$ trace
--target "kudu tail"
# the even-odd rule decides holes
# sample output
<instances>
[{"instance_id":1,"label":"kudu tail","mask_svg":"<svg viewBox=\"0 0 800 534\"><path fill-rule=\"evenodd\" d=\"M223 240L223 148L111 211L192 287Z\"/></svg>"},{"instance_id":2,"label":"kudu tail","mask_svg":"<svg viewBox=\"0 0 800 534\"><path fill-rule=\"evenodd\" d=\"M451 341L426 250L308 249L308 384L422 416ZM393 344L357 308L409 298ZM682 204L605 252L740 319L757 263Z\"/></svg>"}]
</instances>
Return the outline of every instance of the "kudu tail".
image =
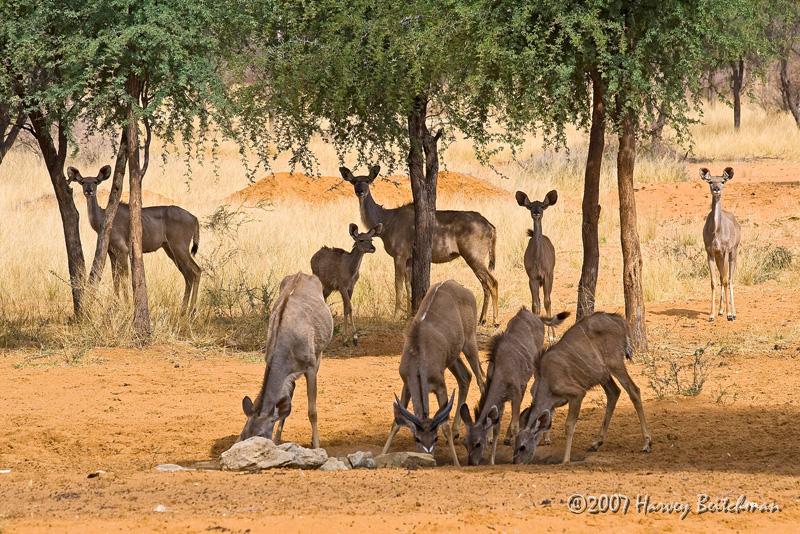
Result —
<instances>
[{"instance_id":1,"label":"kudu tail","mask_svg":"<svg viewBox=\"0 0 800 534\"><path fill-rule=\"evenodd\" d=\"M563 311L550 318L543 318L542 321L546 326L549 326L554 328L558 326L563 323L565 319L566 319L570 316L571 312L567 311Z\"/></svg>"},{"instance_id":2,"label":"kudu tail","mask_svg":"<svg viewBox=\"0 0 800 534\"><path fill-rule=\"evenodd\" d=\"M192 255L196 255L197 252L199 248L199 223L196 219L195 224L195 226L193 238L193 245L191 249L191 251Z\"/></svg>"},{"instance_id":3,"label":"kudu tail","mask_svg":"<svg viewBox=\"0 0 800 534\"><path fill-rule=\"evenodd\" d=\"M496 229L492 226L492 240L491 247L489 253L489 262L488 267L491 272L495 269L496 259L496 238L497 234Z\"/></svg>"}]
</instances>

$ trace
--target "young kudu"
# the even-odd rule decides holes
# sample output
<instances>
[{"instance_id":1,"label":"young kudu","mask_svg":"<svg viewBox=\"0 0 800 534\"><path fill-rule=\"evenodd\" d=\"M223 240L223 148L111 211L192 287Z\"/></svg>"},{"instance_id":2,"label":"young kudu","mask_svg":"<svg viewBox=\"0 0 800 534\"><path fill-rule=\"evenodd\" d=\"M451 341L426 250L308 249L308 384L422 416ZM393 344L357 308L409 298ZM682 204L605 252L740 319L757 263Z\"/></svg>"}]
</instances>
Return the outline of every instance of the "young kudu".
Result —
<instances>
[{"instance_id":1,"label":"young kudu","mask_svg":"<svg viewBox=\"0 0 800 534\"><path fill-rule=\"evenodd\" d=\"M505 402L511 402L512 419L507 431L505 443L510 444L510 438L519 431L520 407L530 379L533 374L535 360L541 353L544 337L544 326L556 327L562 323L571 313L563 312L552 318L541 319L523 307L509 322L505 332L495 335L491 341L488 360L486 387L475 411L475 419L473 423L467 403L460 405L460 412L466 426L466 433L464 442L467 452L469 465L479 465L488 441L488 430L493 427L492 451L489 464L494 466L497 445Z\"/></svg>"},{"instance_id":2,"label":"young kudu","mask_svg":"<svg viewBox=\"0 0 800 534\"><path fill-rule=\"evenodd\" d=\"M472 293L454 281L448 280L431 287L422 302L420 308L407 330L399 371L404 383L400 400L395 397L394 410L395 423L382 452L387 453L394 437L401 426L406 426L413 432L419 452L433 454L439 426L443 424L443 429L449 443L455 465L460 466L455 450L454 439L459 427L459 415L457 410L452 429L449 424L449 416L453 403L453 394L448 402L444 373L445 369L449 369L458 382L458 405L464 404L472 375L459 357L462 351L476 377L481 394L485 389L485 381L479 360L476 334L477 312L475 299ZM429 395L431 391L437 396L439 411L431 419L429 407ZM413 414L406 409L410 400L413 405Z\"/></svg>"},{"instance_id":3,"label":"young kudu","mask_svg":"<svg viewBox=\"0 0 800 534\"><path fill-rule=\"evenodd\" d=\"M375 253L375 248L372 242L372 237L381 235L382 227L380 223L364 233L359 233L357 225L350 223L348 232L355 242L352 249L349 253L343 249L323 247L312 256L311 261L312 272L319 278L323 286L323 296L326 301L329 295L335 290L341 294L343 302L344 314L344 345L347 346L347 321L349 317L353 332L353 345L358 346L358 336L353 320L351 300L355 284L358 280L361 262L365 253Z\"/></svg>"},{"instance_id":4,"label":"young kudu","mask_svg":"<svg viewBox=\"0 0 800 534\"><path fill-rule=\"evenodd\" d=\"M709 183L712 196L712 207L705 224L703 231L703 237L707 255L711 281L711 312L708 321L714 321L716 289L714 270L715 263L720 275L720 283L722 287L719 298L719 315L723 316L723 302L728 321L736 320L736 313L733 294L733 277L735 272L738 250L741 234L741 227L732 212L722 210L721 201L724 184L733 178L733 168L727 167L723 172L722 176L712 176L707 168L700 168L700 178Z\"/></svg>"},{"instance_id":5,"label":"young kudu","mask_svg":"<svg viewBox=\"0 0 800 534\"><path fill-rule=\"evenodd\" d=\"M602 385L607 397L606 410L601 429L589 452L596 451L603 443L620 391L613 378L617 379L630 397L638 414L644 439L643 452L650 452L652 442L647 427L639 389L628 374L624 359L630 359L632 350L627 322L620 315L597 312L580 320L565 332L561 339L538 358L534 366L534 383L532 389L532 404L520 415L523 427L514 439L514 463L529 463L533 460L536 447L543 432L550 428L553 409L569 403L566 425L566 441L563 463L569 463L573 436L583 398L588 390L597 385Z\"/></svg>"},{"instance_id":6,"label":"young kudu","mask_svg":"<svg viewBox=\"0 0 800 534\"><path fill-rule=\"evenodd\" d=\"M524 266L529 279L529 285L532 298L532 308L534 314L541 315L541 308L538 288L542 288L545 312L548 318L551 314L551 291L552 291L555 260L555 251L551 240L542 233L542 219L544 210L557 202L557 194L556 190L550 190L543 201L531 201L525 192L517 191L515 196L519 205L529 210L533 221L533 229L527 231L530 238L524 256ZM550 339L554 340L554 330L550 328Z\"/></svg>"},{"instance_id":7,"label":"young kudu","mask_svg":"<svg viewBox=\"0 0 800 534\"><path fill-rule=\"evenodd\" d=\"M461 256L476 275L483 289L484 297L480 318L481 324L485 322L490 296L493 304L493 319L497 326L498 300L498 283L492 274L495 264L496 228L479 213L472 211L437 210L432 255L432 263L447 263ZM383 230L381 236L386 252L394 259L396 299L395 314L399 313L402 306L402 295L404 284L410 298L409 280L415 225L414 204L409 204L393 209L387 209L376 203L371 194L370 186L380 172L380 166L372 166L368 175L356 177L347 167L340 167L341 176L353 185L359 204L362 221L368 228L382 222ZM489 258L488 269L484 261L487 254Z\"/></svg>"},{"instance_id":8,"label":"young kudu","mask_svg":"<svg viewBox=\"0 0 800 534\"><path fill-rule=\"evenodd\" d=\"M275 440L280 441L284 421L291 411L291 403L296 381L302 374L306 377L308 400L308 415L312 428L312 448L319 448L316 405L317 385L317 375L323 351L329 344L333 333L333 321L330 311L323 298L322 285L317 277L300 272L284 278L280 285L280 291L269 319L265 374L260 392L254 402L247 396L243 398L242 405L247 421L240 435L241 441L257 435L271 440L275 423L280 421Z\"/></svg>"},{"instance_id":9,"label":"young kudu","mask_svg":"<svg viewBox=\"0 0 800 534\"><path fill-rule=\"evenodd\" d=\"M142 252L148 253L163 249L181 273L185 281L185 290L181 313L185 314L191 297L190 313L195 308L201 273L201 269L192 256L197 252L199 244L199 226L198 219L186 210L176 206L155 206L142 208ZM128 277L130 218L130 210L128 204L120 203L111 228L108 249L115 292L118 296L124 279ZM83 177L75 167L69 167L67 171L67 181L80 183L87 201L87 209L90 224L95 231L99 233L106 211L99 206L97 199L97 185L110 177L112 172L111 166L105 165L96 177Z\"/></svg>"}]
</instances>

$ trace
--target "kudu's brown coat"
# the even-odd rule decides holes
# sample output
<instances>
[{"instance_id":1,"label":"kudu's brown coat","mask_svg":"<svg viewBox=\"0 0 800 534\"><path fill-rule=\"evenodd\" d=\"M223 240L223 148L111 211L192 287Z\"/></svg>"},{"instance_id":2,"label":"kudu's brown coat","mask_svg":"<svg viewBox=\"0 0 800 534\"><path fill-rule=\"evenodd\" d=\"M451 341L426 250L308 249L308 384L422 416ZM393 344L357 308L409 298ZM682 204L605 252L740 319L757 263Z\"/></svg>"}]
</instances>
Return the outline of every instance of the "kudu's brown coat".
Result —
<instances>
[{"instance_id":1,"label":"kudu's brown coat","mask_svg":"<svg viewBox=\"0 0 800 534\"><path fill-rule=\"evenodd\" d=\"M540 287L542 291L546 316L551 316L551 294L553 283L555 260L555 249L550 239L542 233L542 219L544 210L557 202L557 192L553 190L548 192L543 201L531 201L523 191L517 191L515 196L519 205L529 210L533 221L533 229L527 231L530 238L524 256L524 266L529 279L529 284L532 300L532 309L534 314L541 315L541 307L539 295ZM551 329L551 339L555 338Z\"/></svg>"}]
</instances>

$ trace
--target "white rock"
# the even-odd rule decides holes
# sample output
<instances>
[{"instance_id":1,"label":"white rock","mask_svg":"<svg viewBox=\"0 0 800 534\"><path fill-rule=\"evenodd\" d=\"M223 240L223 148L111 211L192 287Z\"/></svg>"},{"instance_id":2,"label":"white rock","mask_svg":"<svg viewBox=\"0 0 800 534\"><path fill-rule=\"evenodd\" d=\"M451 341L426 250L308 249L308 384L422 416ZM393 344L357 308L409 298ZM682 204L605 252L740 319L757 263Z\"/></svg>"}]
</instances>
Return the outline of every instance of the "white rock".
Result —
<instances>
[{"instance_id":1,"label":"white rock","mask_svg":"<svg viewBox=\"0 0 800 534\"><path fill-rule=\"evenodd\" d=\"M347 457L353 469L363 468L370 469L374 469L376 466L371 452L369 451L365 452L361 451L357 451L356 453L349 454Z\"/></svg>"},{"instance_id":2,"label":"white rock","mask_svg":"<svg viewBox=\"0 0 800 534\"><path fill-rule=\"evenodd\" d=\"M156 466L155 470L167 472L180 471L193 471L194 469L185 467L175 464L163 464Z\"/></svg>"},{"instance_id":3,"label":"white rock","mask_svg":"<svg viewBox=\"0 0 800 534\"><path fill-rule=\"evenodd\" d=\"M292 462L294 458L292 454L276 447L273 441L265 438L256 436L236 443L228 450L222 453L220 457L220 465L223 470L229 470L233 471L253 469L265 469L285 466Z\"/></svg>"},{"instance_id":4,"label":"white rock","mask_svg":"<svg viewBox=\"0 0 800 534\"><path fill-rule=\"evenodd\" d=\"M436 467L436 462L433 455L415 452L396 452L377 456L374 461L377 468L401 468L412 469L428 467Z\"/></svg>"},{"instance_id":5,"label":"white rock","mask_svg":"<svg viewBox=\"0 0 800 534\"><path fill-rule=\"evenodd\" d=\"M160 504L156 506L154 510L156 512L165 512L167 511L167 507L165 505L161 504Z\"/></svg>"},{"instance_id":6,"label":"white rock","mask_svg":"<svg viewBox=\"0 0 800 534\"><path fill-rule=\"evenodd\" d=\"M349 470L349 468L344 462L337 458L331 457L318 469L324 471L328 471Z\"/></svg>"},{"instance_id":7,"label":"white rock","mask_svg":"<svg viewBox=\"0 0 800 534\"><path fill-rule=\"evenodd\" d=\"M309 469L317 469L327 462L329 458L326 451L322 448L314 449L310 449L302 447L294 443L284 443L277 447L279 450L284 451L292 455L292 461L284 467L290 468Z\"/></svg>"}]
</instances>

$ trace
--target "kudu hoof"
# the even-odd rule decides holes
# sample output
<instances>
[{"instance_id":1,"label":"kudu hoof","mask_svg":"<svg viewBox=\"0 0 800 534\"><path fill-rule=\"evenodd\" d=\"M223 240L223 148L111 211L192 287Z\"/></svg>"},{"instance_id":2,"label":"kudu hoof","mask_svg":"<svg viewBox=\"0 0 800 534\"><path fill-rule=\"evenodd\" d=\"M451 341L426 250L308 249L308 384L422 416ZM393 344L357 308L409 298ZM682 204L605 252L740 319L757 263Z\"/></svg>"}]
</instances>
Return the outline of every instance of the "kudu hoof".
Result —
<instances>
[{"instance_id":1,"label":"kudu hoof","mask_svg":"<svg viewBox=\"0 0 800 534\"><path fill-rule=\"evenodd\" d=\"M644 447L642 450L642 453L647 453L651 452L652 444L652 440L649 438L648 438Z\"/></svg>"},{"instance_id":2,"label":"kudu hoof","mask_svg":"<svg viewBox=\"0 0 800 534\"><path fill-rule=\"evenodd\" d=\"M604 442L598 442L592 444L587 451L589 453L597 452L597 451L602 444Z\"/></svg>"},{"instance_id":3,"label":"kudu hoof","mask_svg":"<svg viewBox=\"0 0 800 534\"><path fill-rule=\"evenodd\" d=\"M494 328L499 328L500 326L500 324L499 323L495 323L494 326Z\"/></svg>"},{"instance_id":4,"label":"kudu hoof","mask_svg":"<svg viewBox=\"0 0 800 534\"><path fill-rule=\"evenodd\" d=\"M345 347L349 347L349 341L345 339L344 341L343 339L342 345Z\"/></svg>"},{"instance_id":5,"label":"kudu hoof","mask_svg":"<svg viewBox=\"0 0 800 534\"><path fill-rule=\"evenodd\" d=\"M478 323L478 325L483 326L485 326L486 322L485 320L480 320Z\"/></svg>"},{"instance_id":6,"label":"kudu hoof","mask_svg":"<svg viewBox=\"0 0 800 534\"><path fill-rule=\"evenodd\" d=\"M358 347L358 338L359 337L355 336L353 338L353 343L354 347Z\"/></svg>"},{"instance_id":7,"label":"kudu hoof","mask_svg":"<svg viewBox=\"0 0 800 534\"><path fill-rule=\"evenodd\" d=\"M708 320L709 322L713 322L714 321L714 317L712 316L710 316Z\"/></svg>"},{"instance_id":8,"label":"kudu hoof","mask_svg":"<svg viewBox=\"0 0 800 534\"><path fill-rule=\"evenodd\" d=\"M511 439L509 438L505 438L503 442L503 444L507 446L510 445L511 445Z\"/></svg>"},{"instance_id":9,"label":"kudu hoof","mask_svg":"<svg viewBox=\"0 0 800 534\"><path fill-rule=\"evenodd\" d=\"M551 445L552 442L551 439L548 438L543 440L543 445Z\"/></svg>"},{"instance_id":10,"label":"kudu hoof","mask_svg":"<svg viewBox=\"0 0 800 534\"><path fill-rule=\"evenodd\" d=\"M736 317L732 315L728 315L730 316L727 316L727 320L730 322L734 321L736 318Z\"/></svg>"}]
</instances>

